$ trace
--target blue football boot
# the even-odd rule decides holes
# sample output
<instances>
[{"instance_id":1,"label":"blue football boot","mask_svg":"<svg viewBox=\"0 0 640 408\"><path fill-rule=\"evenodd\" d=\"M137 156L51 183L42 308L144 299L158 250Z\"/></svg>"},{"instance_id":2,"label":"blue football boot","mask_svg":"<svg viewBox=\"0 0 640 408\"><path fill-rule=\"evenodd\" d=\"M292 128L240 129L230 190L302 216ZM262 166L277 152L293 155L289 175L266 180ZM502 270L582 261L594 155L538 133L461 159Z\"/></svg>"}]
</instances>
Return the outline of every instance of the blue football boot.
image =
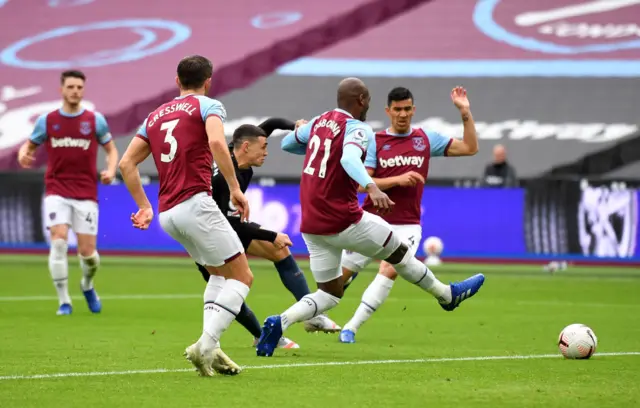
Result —
<instances>
[{"instance_id":1,"label":"blue football boot","mask_svg":"<svg viewBox=\"0 0 640 408\"><path fill-rule=\"evenodd\" d=\"M475 295L483 285L485 278L483 274L477 274L461 282L450 283L451 290L452 302L445 304L439 304L445 311L452 311L458 307L463 301L468 299Z\"/></svg>"}]
</instances>

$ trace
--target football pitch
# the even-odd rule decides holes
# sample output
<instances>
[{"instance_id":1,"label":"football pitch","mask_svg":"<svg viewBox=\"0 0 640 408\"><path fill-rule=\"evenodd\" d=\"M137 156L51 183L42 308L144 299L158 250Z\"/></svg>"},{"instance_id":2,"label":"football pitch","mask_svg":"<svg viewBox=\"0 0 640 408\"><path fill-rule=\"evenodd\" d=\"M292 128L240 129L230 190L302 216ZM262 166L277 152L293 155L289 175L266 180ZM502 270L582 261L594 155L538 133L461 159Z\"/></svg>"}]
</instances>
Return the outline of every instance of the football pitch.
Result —
<instances>
[{"instance_id":1,"label":"football pitch","mask_svg":"<svg viewBox=\"0 0 640 408\"><path fill-rule=\"evenodd\" d=\"M132 258L104 256L95 284L104 304L102 314L91 315L79 289L80 273L75 257L70 256L70 285L75 308L72 316L56 316L57 301L44 256L0 256L0 407L285 407L408 407L443 406L468 407L638 407L640 392L640 269L605 267L575 267L550 275L539 266L491 265L444 265L433 270L442 281L458 280L478 272L486 273L486 283L478 294L453 312L444 312L431 297L404 281L397 282L386 304L358 331L356 344L339 344L336 335L305 333L300 323L285 333L302 347L297 350L277 350L273 358L257 358L251 336L235 322L222 338L222 349L246 370L237 377L199 378L182 355L185 347L196 341L201 332L203 279L188 258ZM262 321L267 315L279 313L294 302L271 263L251 260L255 281L247 302ZM560 357L556 342L561 329L571 323L587 323L599 338L598 350L590 360L565 360ZM366 286L371 282L375 270L372 266L355 280L339 306L328 313L341 326L351 317ZM308 272L308 262L299 264Z\"/></svg>"}]
</instances>

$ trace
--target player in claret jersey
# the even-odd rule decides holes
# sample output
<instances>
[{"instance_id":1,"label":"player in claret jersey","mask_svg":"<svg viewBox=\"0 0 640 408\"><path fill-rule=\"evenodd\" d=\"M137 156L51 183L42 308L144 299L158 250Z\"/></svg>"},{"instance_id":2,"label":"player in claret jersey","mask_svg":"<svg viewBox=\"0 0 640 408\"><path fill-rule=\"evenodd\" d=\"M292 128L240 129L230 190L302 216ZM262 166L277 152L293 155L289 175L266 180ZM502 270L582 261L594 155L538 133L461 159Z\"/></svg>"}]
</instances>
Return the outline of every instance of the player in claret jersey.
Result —
<instances>
[{"instance_id":1,"label":"player in claret jersey","mask_svg":"<svg viewBox=\"0 0 640 408\"><path fill-rule=\"evenodd\" d=\"M236 209L230 201L230 193L226 181L215 164L211 182L213 191L212 196L238 236L247 254L272 261L284 285L294 296L297 301L310 293L305 276L288 249L292 244L289 237L285 234L265 229L255 222L242 222ZM253 167L260 167L264 164L267 154L268 138L275 129L295 130L297 124L284 118L270 118L257 126L247 124L239 126L234 132L229 148L241 192L246 193L253 176ZM235 319L252 334L256 343L261 333L261 325L250 307L244 303ZM326 316L320 315L305 323L305 330L309 332L322 331L328 333L339 332L341 328ZM298 344L283 336L278 346L285 349L300 348ZM207 283L211 278L210 273L201 265L197 264L199 270Z\"/></svg>"},{"instance_id":2,"label":"player in claret jersey","mask_svg":"<svg viewBox=\"0 0 640 408\"><path fill-rule=\"evenodd\" d=\"M341 267L342 251L346 249L393 264L400 275L436 297L445 310L453 310L464 300L474 295L484 283L484 276L480 273L460 283L446 285L437 280L430 270L412 254L408 244L380 217L360 208L357 196L358 184L368 193L374 208L383 214L392 209L395 203L378 187L366 170L362 159L374 160L376 151L375 136L370 126L364 123L370 100L369 91L362 81L356 78L348 78L340 82L337 94L338 108L324 113L285 137L281 148L292 153L305 155L300 194L302 219L300 229L310 254L310 267L318 286L318 291L304 297L280 315L267 318L256 351L259 356L271 356L282 334L291 324L306 320L336 306L343 294L344 288Z\"/></svg>"},{"instance_id":3,"label":"player in claret jersey","mask_svg":"<svg viewBox=\"0 0 640 408\"><path fill-rule=\"evenodd\" d=\"M211 196L211 175L214 158L229 187L229 198L244 220L249 218L248 203L238 184L229 150L226 143L223 124L227 113L221 103L205 96L211 87L212 63L204 57L195 55L182 59L178 65L176 82L180 90L180 96L160 106L148 116L131 142L119 165L124 180L139 209L131 218L134 228L148 229L154 213L142 186L137 166L151 154L158 170L159 180L159 221L162 228L185 248L194 261L206 268L212 275L205 289L204 296L203 330L199 340L185 350L185 355L202 376L213 376L213 370L223 374L237 374L241 369L221 351L219 341L222 334L236 317L249 292L253 279L241 242Z\"/></svg>"},{"instance_id":4,"label":"player in claret jersey","mask_svg":"<svg viewBox=\"0 0 640 408\"><path fill-rule=\"evenodd\" d=\"M38 117L31 138L19 149L18 160L21 166L27 168L32 166L36 149L44 143L48 154L47 168L45 176L45 223L51 234L49 261L49 270L58 294L59 302L58 315L71 315L72 304L68 289L68 264L67 259L69 226L76 233L78 242L78 254L83 275L81 288L91 312L99 313L103 306L92 284L101 260L96 249L98 226L97 186L98 182L97 155L99 144L106 150L108 168L100 173L100 181L109 185L115 177L118 153L103 114L85 109L81 105L86 77L82 72L72 70L61 73L62 108Z\"/></svg>"},{"instance_id":5,"label":"player in claret jersey","mask_svg":"<svg viewBox=\"0 0 640 408\"><path fill-rule=\"evenodd\" d=\"M393 226L394 231L409 246L409 253L415 254L422 239L421 216L421 205L424 183L427 178L430 158L441 156L473 156L478 150L478 142L474 123L470 110L470 106L465 90L459 87L452 90L451 99L460 112L464 129L463 140L453 139L432 131L411 126L411 120L415 112L414 97L407 88L397 87L388 93L386 112L391 121L391 127L376 134L376 158L365 163L369 174L381 190L385 191L396 204L394 211L382 217ZM386 300L397 276L396 268L387 262L381 261L379 273L363 294L361 302L354 315L341 332L339 338L342 343L355 343L355 332ZM353 252L344 251L342 261L344 282L350 282L365 267L371 262L372 257ZM365 211L376 212L372 202L367 196L363 207Z\"/></svg>"}]
</instances>

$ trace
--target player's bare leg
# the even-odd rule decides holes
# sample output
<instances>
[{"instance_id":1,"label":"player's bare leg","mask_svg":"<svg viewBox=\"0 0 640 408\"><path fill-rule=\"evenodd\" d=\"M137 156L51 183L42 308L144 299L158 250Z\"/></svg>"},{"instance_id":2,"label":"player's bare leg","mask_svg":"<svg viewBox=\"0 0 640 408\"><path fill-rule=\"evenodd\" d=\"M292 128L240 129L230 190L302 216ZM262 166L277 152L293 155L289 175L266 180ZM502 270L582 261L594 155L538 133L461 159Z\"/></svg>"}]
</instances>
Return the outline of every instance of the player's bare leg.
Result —
<instances>
[{"instance_id":1,"label":"player's bare leg","mask_svg":"<svg viewBox=\"0 0 640 408\"><path fill-rule=\"evenodd\" d=\"M355 335L358 330L386 300L398 275L394 267L387 262L382 261L380 265L379 271L372 283L367 288L363 294L361 302L351 320L346 324L340 334L339 340L343 343L355 343ZM343 267L343 276L349 276L352 271ZM345 269L350 273L344 274Z\"/></svg>"},{"instance_id":2,"label":"player's bare leg","mask_svg":"<svg viewBox=\"0 0 640 408\"><path fill-rule=\"evenodd\" d=\"M185 354L203 376L212 376L214 369L220 373L232 375L237 374L241 371L239 366L229 359L220 349L220 338L239 312L253 282L253 277L245 255L241 253L223 265L215 267L204 265L212 275L205 291L205 302L203 322L203 332L198 342L187 348Z\"/></svg>"},{"instance_id":3,"label":"player's bare leg","mask_svg":"<svg viewBox=\"0 0 640 408\"><path fill-rule=\"evenodd\" d=\"M272 261L285 287L290 291L297 301L310 294L310 291L304 274L298 265L287 247L278 248L272 243L267 241L253 240L250 244L247 250L248 254ZM341 327L324 314L320 314L304 322L304 329L308 332L316 332L333 333L341 331ZM283 337L281 343L285 340L289 340Z\"/></svg>"},{"instance_id":4,"label":"player's bare leg","mask_svg":"<svg viewBox=\"0 0 640 408\"><path fill-rule=\"evenodd\" d=\"M58 315L68 315L72 313L72 304L68 288L68 263L67 259L68 243L68 233L69 227L66 223L50 226L51 241L49 258L48 263L51 276L58 295L59 303Z\"/></svg>"},{"instance_id":5,"label":"player's bare leg","mask_svg":"<svg viewBox=\"0 0 640 408\"><path fill-rule=\"evenodd\" d=\"M80 284L89 308L92 313L100 313L102 306L101 302L93 286L93 281L100 264L100 258L96 248L96 235L77 233L78 243L78 255L83 276Z\"/></svg>"}]
</instances>

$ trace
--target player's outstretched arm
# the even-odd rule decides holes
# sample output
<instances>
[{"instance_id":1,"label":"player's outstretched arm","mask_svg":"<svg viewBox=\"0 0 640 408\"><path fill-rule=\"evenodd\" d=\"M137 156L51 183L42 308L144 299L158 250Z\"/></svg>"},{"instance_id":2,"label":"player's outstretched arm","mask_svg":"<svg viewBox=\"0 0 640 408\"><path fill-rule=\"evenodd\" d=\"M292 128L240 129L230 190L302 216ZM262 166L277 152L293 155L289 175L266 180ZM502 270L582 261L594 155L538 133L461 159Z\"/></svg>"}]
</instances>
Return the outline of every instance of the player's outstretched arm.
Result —
<instances>
[{"instance_id":1,"label":"player's outstretched arm","mask_svg":"<svg viewBox=\"0 0 640 408\"><path fill-rule=\"evenodd\" d=\"M241 219L246 222L249 218L249 209L248 202L241 190L235 173L235 169L232 161L228 146L225 139L223 122L221 118L215 115L211 115L206 118L205 126L208 138L209 146L213 155L213 158L220 172L223 176L229 187L231 201L241 214Z\"/></svg>"},{"instance_id":2,"label":"player's outstretched arm","mask_svg":"<svg viewBox=\"0 0 640 408\"><path fill-rule=\"evenodd\" d=\"M144 214L138 221L132 215L132 221L134 221L134 226L144 229L148 226L153 215L152 207L143 189L138 168L138 165L150 155L151 151L145 137L139 136L133 138L119 163L119 167L123 180L139 209L139 213Z\"/></svg>"},{"instance_id":3,"label":"player's outstretched arm","mask_svg":"<svg viewBox=\"0 0 640 408\"><path fill-rule=\"evenodd\" d=\"M287 119L275 117L274 118L270 118L258 125L261 129L265 131L266 135L269 136L277 129L288 130L293 130L297 127L295 123Z\"/></svg>"},{"instance_id":4,"label":"player's outstretched arm","mask_svg":"<svg viewBox=\"0 0 640 408\"><path fill-rule=\"evenodd\" d=\"M282 150L295 154L300 155L306 155L306 150L307 144L310 138L310 135L314 121L315 120L311 120L311 121L300 126L297 126L295 130L286 135L282 140L281 145Z\"/></svg>"},{"instance_id":5,"label":"player's outstretched arm","mask_svg":"<svg viewBox=\"0 0 640 408\"><path fill-rule=\"evenodd\" d=\"M468 156L475 155L478 151L478 139L474 121L470 109L470 103L467 97L467 91L461 87L455 87L451 93L451 98L455 106L459 109L464 129L463 140L456 139L452 139L451 143L446 152L446 156Z\"/></svg>"}]
</instances>

